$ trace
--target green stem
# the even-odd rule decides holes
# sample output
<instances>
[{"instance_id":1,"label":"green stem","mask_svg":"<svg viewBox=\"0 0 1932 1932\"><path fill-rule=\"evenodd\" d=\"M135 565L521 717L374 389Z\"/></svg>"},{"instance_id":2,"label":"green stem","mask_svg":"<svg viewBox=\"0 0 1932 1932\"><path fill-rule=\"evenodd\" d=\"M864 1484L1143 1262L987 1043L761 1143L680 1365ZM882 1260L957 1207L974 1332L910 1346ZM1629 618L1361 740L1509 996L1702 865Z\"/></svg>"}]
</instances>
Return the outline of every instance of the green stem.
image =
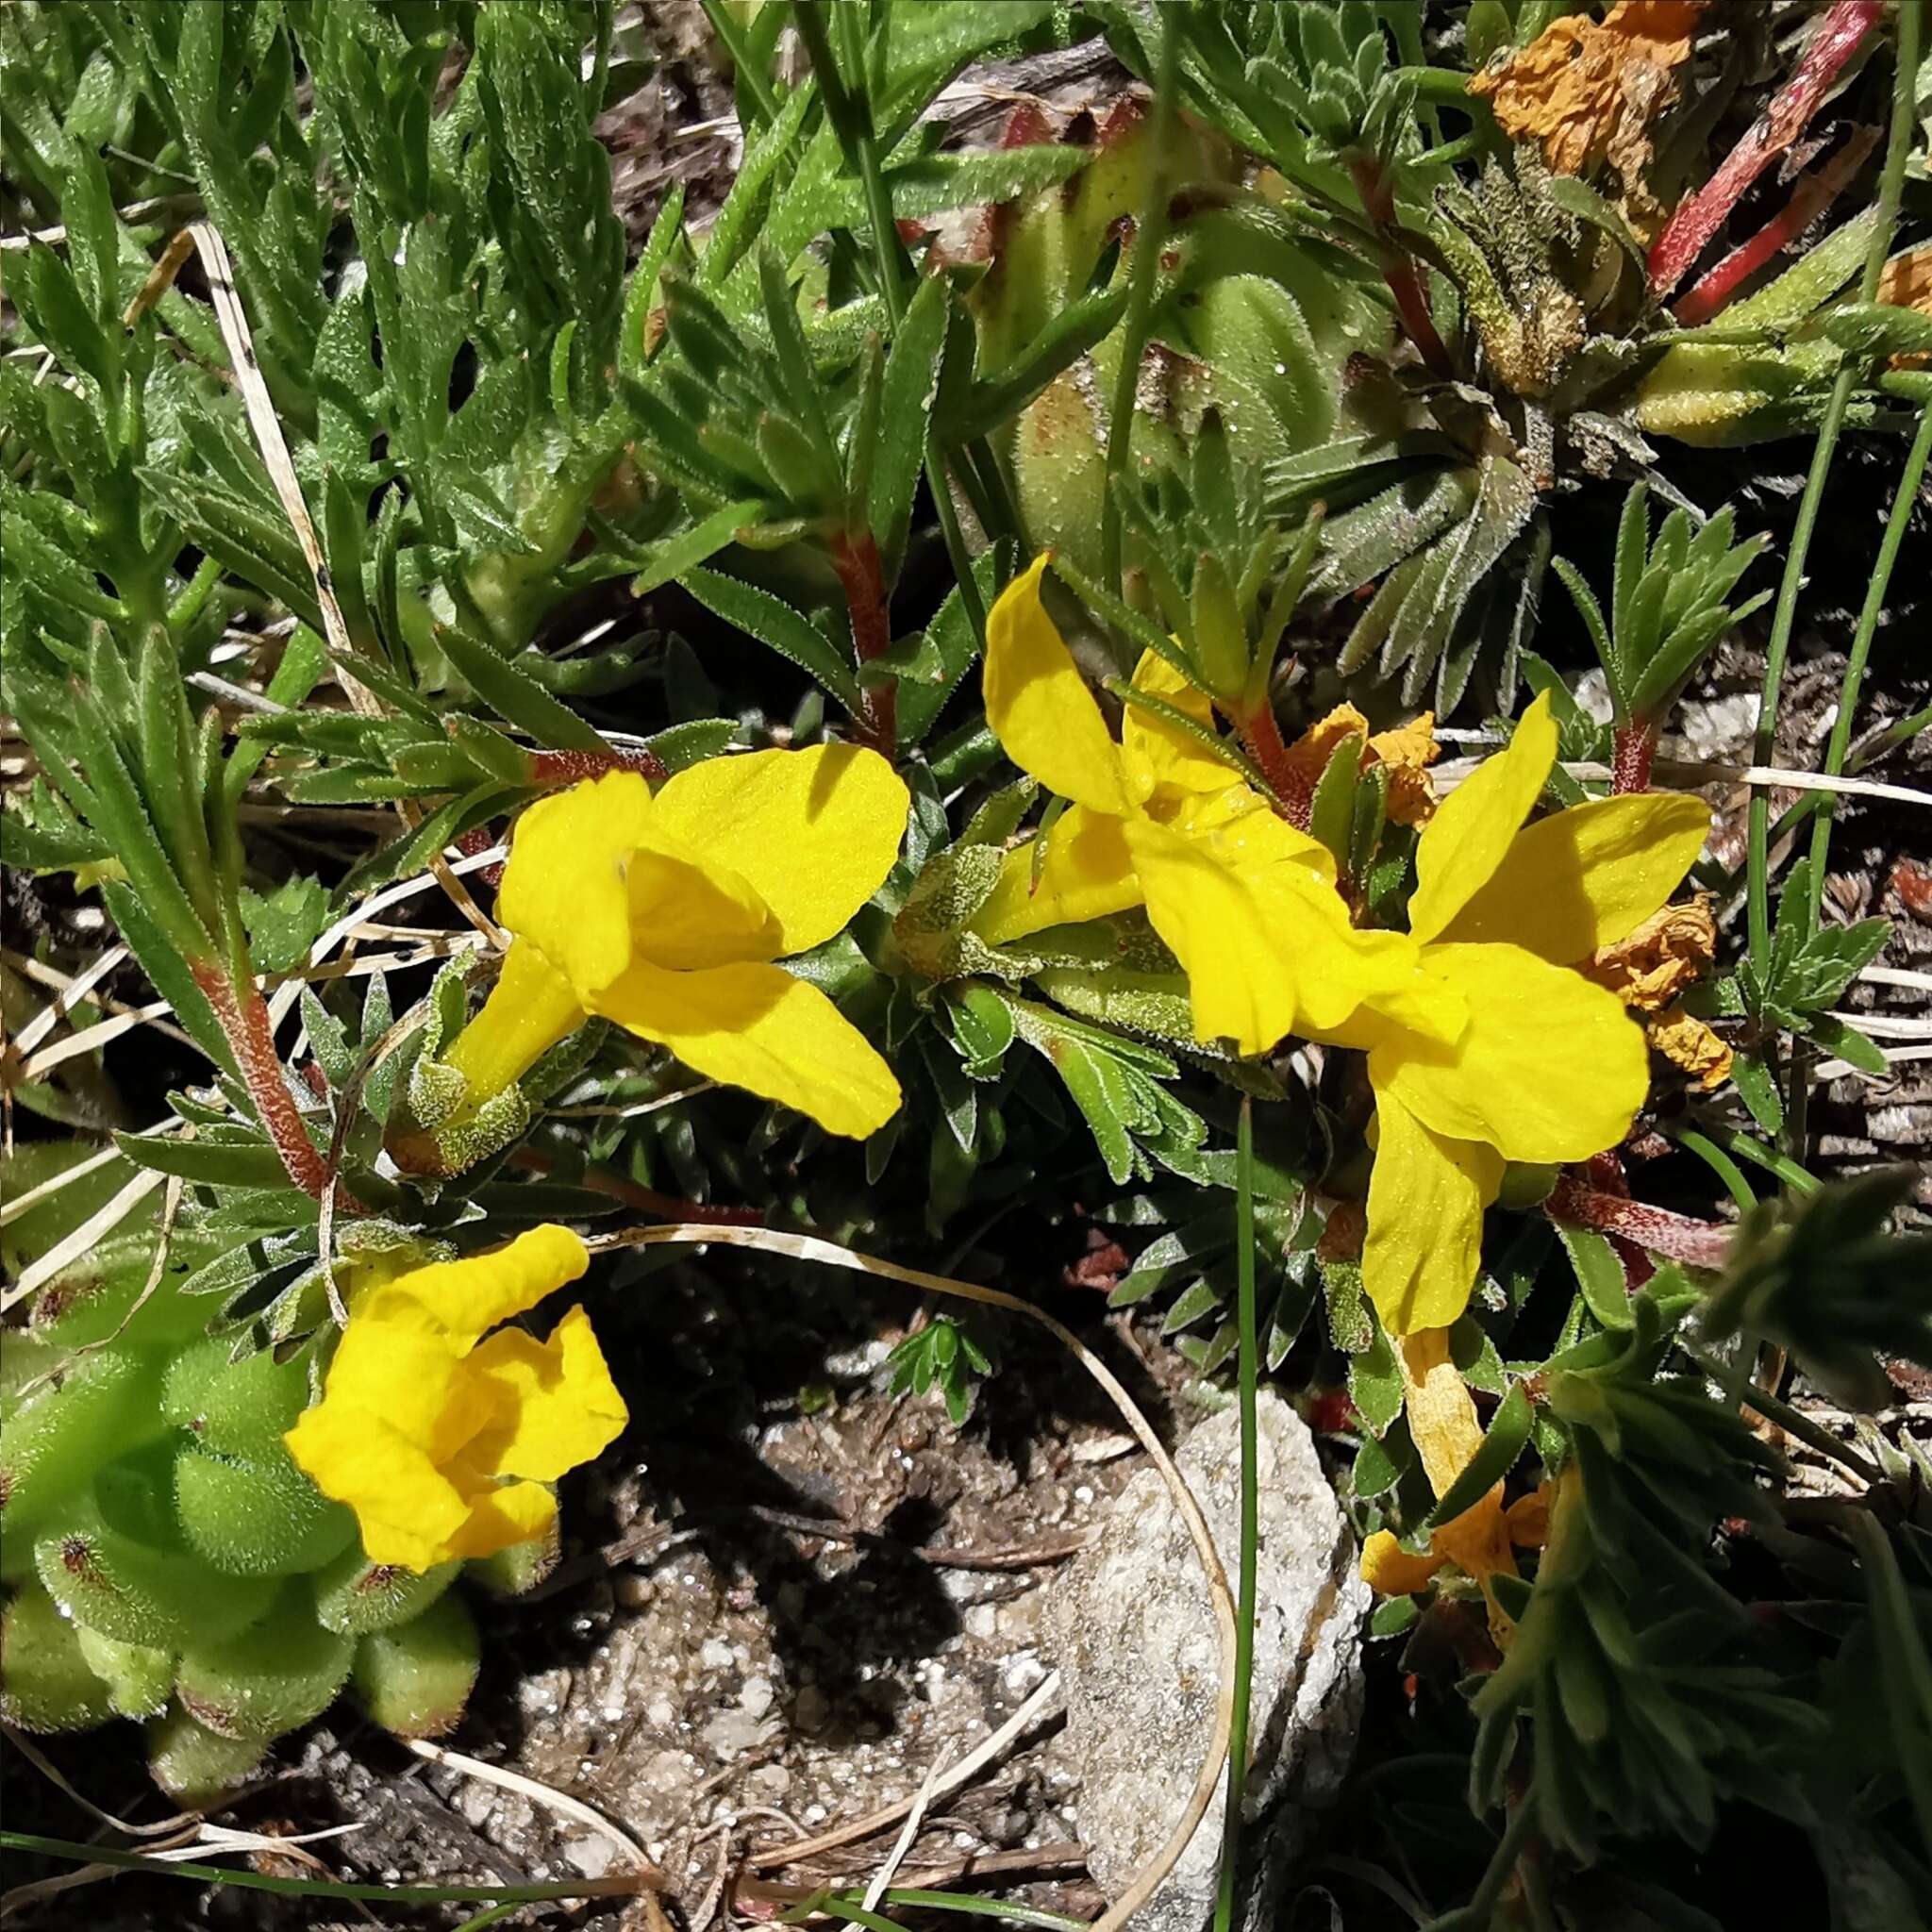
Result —
<instances>
[{"instance_id":1,"label":"green stem","mask_svg":"<svg viewBox=\"0 0 1932 1932\"><path fill-rule=\"evenodd\" d=\"M1724 1183L1740 1208L1748 1210L1756 1206L1757 1197L1741 1172L1725 1152L1701 1132L1688 1127L1677 1126L1670 1129L1670 1137L1704 1159Z\"/></svg>"},{"instance_id":2,"label":"green stem","mask_svg":"<svg viewBox=\"0 0 1932 1932\"><path fill-rule=\"evenodd\" d=\"M1885 1481L1883 1472L1868 1458L1837 1439L1811 1417L1747 1378L1738 1392L1740 1401L1785 1431L1857 1474L1866 1484L1875 1486ZM1722 1386L1729 1380L1731 1366L1680 1340L1685 1352L1706 1375Z\"/></svg>"},{"instance_id":3,"label":"green stem","mask_svg":"<svg viewBox=\"0 0 1932 1932\"><path fill-rule=\"evenodd\" d=\"M1741 1130L1716 1124L1707 1124L1702 1131L1726 1152L1768 1171L1797 1191L1807 1193L1816 1191L1821 1185L1818 1179L1798 1163L1768 1147Z\"/></svg>"},{"instance_id":4,"label":"green stem","mask_svg":"<svg viewBox=\"0 0 1932 1932\"><path fill-rule=\"evenodd\" d=\"M894 1887L882 1893L881 1905L910 1906L992 1919L1041 1929L1041 1932L1085 1932L1089 1922L1021 1905L959 1892ZM801 1923L814 1911L826 1911L842 1917L851 1914L853 1901L862 1898L862 1892L822 1893L787 1911L783 1923Z\"/></svg>"},{"instance_id":5,"label":"green stem","mask_svg":"<svg viewBox=\"0 0 1932 1932\"><path fill-rule=\"evenodd\" d=\"M1774 762L1777 708L1807 560L1836 445L1858 370L1848 358L1838 371L1821 423L1774 611L1754 745L1754 761L1761 765ZM1914 116L1914 94L1923 8L1914 1L1899 8L1895 86L1888 150L1878 201L1879 214L1861 275L1858 300L1868 303L1874 299L1895 225ZM1769 792L1755 788L1750 804L1748 832L1748 928L1751 958L1761 975L1768 968L1771 938L1769 877ZM1786 1124L1790 1143L1802 1145L1804 1112L1802 1090Z\"/></svg>"},{"instance_id":6,"label":"green stem","mask_svg":"<svg viewBox=\"0 0 1932 1932\"><path fill-rule=\"evenodd\" d=\"M1101 572L1107 586L1124 594L1122 533L1118 491L1128 460L1141 364L1149 329L1167 218L1169 149L1178 82L1179 32L1174 7L1159 8L1159 42L1148 146L1149 160L1142 208L1134 234L1128 301L1121 326L1120 357L1108 414L1102 502Z\"/></svg>"},{"instance_id":7,"label":"green stem","mask_svg":"<svg viewBox=\"0 0 1932 1932\"><path fill-rule=\"evenodd\" d=\"M1843 771L1864 673L1896 561L1932 449L1932 407L1921 414L1918 431L1906 460L1847 659L1824 769L1835 776ZM1811 832L1808 922L1814 927L1819 915L1834 823L1834 811L1828 808L1819 812Z\"/></svg>"},{"instance_id":8,"label":"green stem","mask_svg":"<svg viewBox=\"0 0 1932 1932\"><path fill-rule=\"evenodd\" d=\"M1229 1740L1222 1859L1212 1932L1230 1932L1236 1900L1246 1774L1257 1586L1258 1506L1257 1416L1258 1358L1255 1258L1252 1102L1243 1097L1239 1117L1237 1147L1236 1228L1241 1443L1240 1557L1233 1706Z\"/></svg>"},{"instance_id":9,"label":"green stem","mask_svg":"<svg viewBox=\"0 0 1932 1932\"><path fill-rule=\"evenodd\" d=\"M397 1886L283 1878L246 1869L231 1869L201 1863L175 1863L109 1846L78 1842L0 1829L0 1848L195 1882L303 1897L409 1906L453 1903L520 1904L634 1895L639 1889L635 1878L581 1879L571 1883L527 1884Z\"/></svg>"},{"instance_id":10,"label":"green stem","mask_svg":"<svg viewBox=\"0 0 1932 1932\"><path fill-rule=\"evenodd\" d=\"M723 0L703 0L704 10L713 30L732 63L734 77L741 80L753 96L763 121L774 120L779 110L779 105L768 77L749 53L729 8Z\"/></svg>"},{"instance_id":11,"label":"green stem","mask_svg":"<svg viewBox=\"0 0 1932 1932\"><path fill-rule=\"evenodd\" d=\"M913 267L899 235L879 160L868 98L847 90L816 0L793 0L792 13L845 157L860 177L883 298L895 332L906 311L905 283ZM976 642L984 649L986 615L951 494L945 465L936 440L929 432L924 442L924 467L945 545ZM853 71L864 79L862 10L846 5L835 14Z\"/></svg>"},{"instance_id":12,"label":"green stem","mask_svg":"<svg viewBox=\"0 0 1932 1932\"><path fill-rule=\"evenodd\" d=\"M1484 1932L1492 1924L1492 1916L1503 1892L1535 1830L1535 1807L1525 1796L1508 1815L1507 1823L1487 1870L1468 1904L1438 1919L1425 1932Z\"/></svg>"}]
</instances>

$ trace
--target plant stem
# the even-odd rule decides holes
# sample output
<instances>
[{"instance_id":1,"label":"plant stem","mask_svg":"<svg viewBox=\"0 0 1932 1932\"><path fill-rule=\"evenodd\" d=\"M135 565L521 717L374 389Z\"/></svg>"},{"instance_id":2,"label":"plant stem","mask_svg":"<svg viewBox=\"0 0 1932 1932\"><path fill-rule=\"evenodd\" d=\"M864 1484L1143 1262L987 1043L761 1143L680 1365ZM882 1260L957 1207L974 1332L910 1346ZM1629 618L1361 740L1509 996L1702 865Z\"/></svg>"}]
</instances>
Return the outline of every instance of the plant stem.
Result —
<instances>
[{"instance_id":1,"label":"plant stem","mask_svg":"<svg viewBox=\"0 0 1932 1932\"><path fill-rule=\"evenodd\" d=\"M912 267L899 234L877 153L869 100L846 89L817 0L793 0L792 15L818 77L827 111L847 158L861 179L883 299L895 332L906 311L905 279ZM936 440L929 432L924 441L924 465L938 521L975 641L984 648L986 613L951 493L945 464ZM865 71L861 40L864 23L858 8L841 7L836 16L856 72L862 77Z\"/></svg>"},{"instance_id":2,"label":"plant stem","mask_svg":"<svg viewBox=\"0 0 1932 1932\"><path fill-rule=\"evenodd\" d=\"M238 986L217 967L191 961L189 968L232 1047L244 1086L291 1182L313 1199L322 1200L331 1182L326 1160L310 1141L287 1085L274 1040L267 1007L252 978ZM364 1211L337 1182L336 1204L353 1213Z\"/></svg>"},{"instance_id":3,"label":"plant stem","mask_svg":"<svg viewBox=\"0 0 1932 1932\"><path fill-rule=\"evenodd\" d=\"M1900 479L1882 542L1848 655L1824 769L1835 776L1843 771L1862 679L1897 558L1932 448L1932 407L1924 411ZM1810 855L1809 920L1814 926L1819 913L1834 823L1834 812L1829 808L1819 811L1813 826Z\"/></svg>"},{"instance_id":4,"label":"plant stem","mask_svg":"<svg viewBox=\"0 0 1932 1932\"><path fill-rule=\"evenodd\" d=\"M1765 677L1754 746L1754 763L1774 763L1777 706L1807 560L1835 449L1858 369L1848 357L1841 361L1825 408L1792 535L1767 648ZM1887 156L1878 200L1879 219L1868 248L1857 298L1869 304L1875 295L1897 217L1915 112L1915 90L1923 13L1921 0L1911 0L1900 8L1894 93ZM1770 955L1769 865L1770 800L1768 791L1755 788L1749 807L1747 918L1751 960L1761 977L1768 970ZM1794 1079L1785 1124L1787 1144L1796 1151L1804 1146L1809 1086L1800 1071ZM1814 54L1826 42L1834 17L1849 13L1845 0L1840 0L1814 38Z\"/></svg>"},{"instance_id":5,"label":"plant stem","mask_svg":"<svg viewBox=\"0 0 1932 1932\"><path fill-rule=\"evenodd\" d=\"M1241 1446L1240 1571L1238 1588L1234 1696L1227 1769L1222 1858L1212 1932L1230 1932L1236 1898L1247 1759L1257 1599L1258 1526L1257 1405L1258 1353L1256 1302L1252 1102L1244 1096L1239 1117L1237 1149L1236 1225Z\"/></svg>"},{"instance_id":6,"label":"plant stem","mask_svg":"<svg viewBox=\"0 0 1932 1932\"><path fill-rule=\"evenodd\" d=\"M1821 1185L1818 1179L1796 1162L1766 1146L1743 1131L1717 1124L1707 1124L1702 1131L1729 1154L1751 1162L1771 1173L1799 1192L1815 1192Z\"/></svg>"},{"instance_id":7,"label":"plant stem","mask_svg":"<svg viewBox=\"0 0 1932 1932\"><path fill-rule=\"evenodd\" d=\"M883 656L891 644L886 591L881 561L874 533L867 527L835 536L830 544L830 558L845 594L857 658L861 666ZM866 715L862 722L865 734L884 758L894 758L897 745L896 678L865 689Z\"/></svg>"},{"instance_id":8,"label":"plant stem","mask_svg":"<svg viewBox=\"0 0 1932 1932\"><path fill-rule=\"evenodd\" d=\"M1848 361L1839 371L1820 426L1775 607L1754 746L1754 761L1764 765L1774 761L1777 702L1811 538L1857 369ZM1892 132L1880 195L1881 217L1869 247L1858 299L1869 302L1876 290L1896 217L1907 144L1909 136L1921 8L1915 3L1901 9L1897 89L1893 110ZM1754 791L1750 808L1749 902L1750 950L1760 971L1768 962L1770 935L1768 880L1769 796L1761 790Z\"/></svg>"},{"instance_id":9,"label":"plant stem","mask_svg":"<svg viewBox=\"0 0 1932 1932\"><path fill-rule=\"evenodd\" d=\"M1657 746L1660 729L1659 720L1638 716L1625 724L1618 726L1613 734L1612 790L1617 794L1638 793L1649 790L1652 765Z\"/></svg>"},{"instance_id":10,"label":"plant stem","mask_svg":"<svg viewBox=\"0 0 1932 1932\"><path fill-rule=\"evenodd\" d=\"M1395 302L1403 328L1431 373L1444 378L1451 373L1450 358L1430 314L1426 276L1412 256L1399 249L1384 268L1384 277ZM1394 220L1392 186L1379 163L1372 158L1359 158L1350 163L1350 171L1366 212L1387 249L1396 249L1386 234Z\"/></svg>"},{"instance_id":11,"label":"plant stem","mask_svg":"<svg viewBox=\"0 0 1932 1932\"><path fill-rule=\"evenodd\" d=\"M1298 829L1306 832L1310 825L1313 797L1313 785L1292 767L1270 697L1266 693L1239 723L1239 734L1275 797L1279 814Z\"/></svg>"},{"instance_id":12,"label":"plant stem","mask_svg":"<svg viewBox=\"0 0 1932 1932\"><path fill-rule=\"evenodd\" d=\"M1535 1807L1525 1797L1508 1813L1507 1824L1478 1887L1466 1905L1434 1922L1424 1932L1448 1932L1453 1925L1459 1932L1479 1932L1492 1924L1492 1914L1535 1830Z\"/></svg>"},{"instance_id":13,"label":"plant stem","mask_svg":"<svg viewBox=\"0 0 1932 1932\"><path fill-rule=\"evenodd\" d=\"M1796 70L1705 186L1679 205L1652 249L1647 265L1653 292L1661 298L1676 286L1746 191L1774 158L1792 146L1821 105L1829 87L1882 14L1880 0L1835 0L1814 32ZM1902 9L1900 72L1907 76L1916 70L1916 59L1906 60L1903 13L1913 10L1909 3Z\"/></svg>"},{"instance_id":14,"label":"plant stem","mask_svg":"<svg viewBox=\"0 0 1932 1932\"><path fill-rule=\"evenodd\" d=\"M1724 1183L1737 1205L1747 1211L1756 1206L1757 1197L1743 1174L1726 1153L1700 1131L1686 1127L1673 1127L1670 1137L1703 1158Z\"/></svg>"},{"instance_id":15,"label":"plant stem","mask_svg":"<svg viewBox=\"0 0 1932 1932\"><path fill-rule=\"evenodd\" d=\"M1158 278L1159 256L1165 234L1169 192L1169 150L1178 85L1179 31L1174 7L1158 8L1159 41L1148 144L1149 157L1142 207L1134 233L1128 300L1121 326L1120 358L1109 405L1102 500L1101 575L1108 587L1123 595L1123 546L1118 491L1128 461L1140 372Z\"/></svg>"},{"instance_id":16,"label":"plant stem","mask_svg":"<svg viewBox=\"0 0 1932 1932\"><path fill-rule=\"evenodd\" d=\"M777 117L779 106L767 76L750 56L726 0L703 0L704 10L708 20L732 63L734 78L741 80L758 106L760 120L769 121Z\"/></svg>"},{"instance_id":17,"label":"plant stem","mask_svg":"<svg viewBox=\"0 0 1932 1932\"><path fill-rule=\"evenodd\" d=\"M0 1829L0 1848L155 1875L293 1896L408 1906L448 1903L517 1904L635 1895L639 1888L634 1878L583 1878L570 1883L471 1885L374 1885L279 1877L244 1868L233 1869L200 1863L177 1863L105 1845L79 1842Z\"/></svg>"},{"instance_id":18,"label":"plant stem","mask_svg":"<svg viewBox=\"0 0 1932 1932\"><path fill-rule=\"evenodd\" d=\"M1786 1432L1858 1475L1867 1485L1878 1485L1884 1481L1883 1472L1871 1460L1840 1441L1809 1416L1748 1378L1736 1390L1737 1399ZM1680 1340L1679 1346L1709 1379L1724 1387L1730 1383L1736 1368Z\"/></svg>"},{"instance_id":19,"label":"plant stem","mask_svg":"<svg viewBox=\"0 0 1932 1932\"><path fill-rule=\"evenodd\" d=\"M882 1894L881 1905L916 1907L988 1918L1036 1928L1045 1932L1086 1932L1088 1922L1025 1906L960 1892L909 1888L891 1888ZM804 1923L807 1906L843 1916L850 1910L849 1898L859 1894L824 1893L785 1913L785 1923Z\"/></svg>"}]
</instances>

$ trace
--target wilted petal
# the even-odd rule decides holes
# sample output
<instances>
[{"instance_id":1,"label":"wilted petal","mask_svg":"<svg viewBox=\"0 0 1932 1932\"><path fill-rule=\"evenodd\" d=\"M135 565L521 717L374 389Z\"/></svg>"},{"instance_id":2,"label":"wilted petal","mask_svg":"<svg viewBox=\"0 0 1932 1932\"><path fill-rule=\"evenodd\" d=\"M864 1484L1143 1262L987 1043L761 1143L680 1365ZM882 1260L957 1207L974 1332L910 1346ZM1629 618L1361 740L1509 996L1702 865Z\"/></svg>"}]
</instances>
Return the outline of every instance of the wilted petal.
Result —
<instances>
[{"instance_id":1,"label":"wilted petal","mask_svg":"<svg viewBox=\"0 0 1932 1932\"><path fill-rule=\"evenodd\" d=\"M1397 1345L1409 1429L1433 1491L1439 1498L1448 1491L1481 1447L1484 1432L1465 1380L1450 1356L1446 1329L1439 1327L1405 1336ZM1432 1550L1454 1560L1489 1591L1489 1580L1494 1574L1515 1574L1511 1541L1503 1509L1503 1485L1499 1480L1471 1507L1436 1529L1431 1539ZM1490 1596L1491 1631L1505 1643L1513 1626Z\"/></svg>"},{"instance_id":2,"label":"wilted petal","mask_svg":"<svg viewBox=\"0 0 1932 1932\"><path fill-rule=\"evenodd\" d=\"M774 965L745 962L689 973L668 972L641 960L600 995L595 1010L641 1037L664 1044L695 1072L805 1112L830 1132L863 1139L884 1124L897 1109L902 1095L890 1067L821 991Z\"/></svg>"},{"instance_id":3,"label":"wilted petal","mask_svg":"<svg viewBox=\"0 0 1932 1932\"><path fill-rule=\"evenodd\" d=\"M1689 794L1662 792L1615 796L1569 808L1521 829L1489 879L1438 935L1445 942L1498 942L1516 945L1557 963L1574 963L1627 937L1665 903L1696 859L1712 821L1705 802Z\"/></svg>"},{"instance_id":4,"label":"wilted petal","mask_svg":"<svg viewBox=\"0 0 1932 1932\"><path fill-rule=\"evenodd\" d=\"M1497 871L1541 791L1555 759L1557 733L1547 693L1540 693L1518 723L1509 745L1485 761L1440 805L1418 841L1416 859L1417 887L1409 907L1410 933L1417 941L1427 941L1441 934Z\"/></svg>"},{"instance_id":5,"label":"wilted petal","mask_svg":"<svg viewBox=\"0 0 1932 1932\"><path fill-rule=\"evenodd\" d=\"M1013 761L1052 791L1101 812L1123 818L1134 809L1122 769L1121 755L1098 706L1041 601L1041 581L1048 558L1042 554L1000 594L988 617L983 690L988 723Z\"/></svg>"},{"instance_id":6,"label":"wilted petal","mask_svg":"<svg viewBox=\"0 0 1932 1932\"><path fill-rule=\"evenodd\" d=\"M823 744L799 751L776 750L713 758L674 775L656 796L656 824L710 863L726 868L751 884L776 919L780 933L770 958L805 951L834 936L877 890L898 857L910 800L905 784L877 752L847 744ZM659 964L683 963L653 952Z\"/></svg>"},{"instance_id":7,"label":"wilted petal","mask_svg":"<svg viewBox=\"0 0 1932 1932\"><path fill-rule=\"evenodd\" d=\"M1452 1324L1465 1308L1479 1268L1483 1211L1496 1197L1506 1162L1491 1148L1474 1141L1452 1140L1430 1131L1394 1095L1376 1085L1377 1141L1367 1201L1367 1226L1362 1260L1364 1288L1390 1333L1400 1336Z\"/></svg>"}]
</instances>

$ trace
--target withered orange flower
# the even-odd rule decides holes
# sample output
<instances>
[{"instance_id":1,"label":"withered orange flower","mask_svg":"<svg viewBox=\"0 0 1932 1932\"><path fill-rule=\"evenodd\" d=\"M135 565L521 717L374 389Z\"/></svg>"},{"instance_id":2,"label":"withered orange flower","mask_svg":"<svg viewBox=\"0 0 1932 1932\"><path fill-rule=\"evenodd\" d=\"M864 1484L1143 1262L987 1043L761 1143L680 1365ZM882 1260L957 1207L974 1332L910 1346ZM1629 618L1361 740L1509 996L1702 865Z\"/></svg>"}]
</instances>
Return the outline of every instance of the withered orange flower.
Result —
<instances>
[{"instance_id":1,"label":"withered orange flower","mask_svg":"<svg viewBox=\"0 0 1932 1932\"><path fill-rule=\"evenodd\" d=\"M1288 764L1299 783L1310 793L1342 740L1353 734L1367 740L1363 769L1381 764L1389 773L1388 816L1396 822L1418 828L1426 824L1436 808L1435 794L1426 768L1438 759L1441 750L1434 736L1434 713L1425 711L1407 724L1381 733L1371 733L1367 719L1353 706L1345 703L1332 709L1288 748Z\"/></svg>"},{"instance_id":2,"label":"withered orange flower","mask_svg":"<svg viewBox=\"0 0 1932 1932\"><path fill-rule=\"evenodd\" d=\"M1652 1046L1710 1091L1730 1077L1731 1050L1704 1022L1675 1004L1683 992L1709 971L1715 958L1716 929L1708 896L1701 894L1687 903L1664 907L1615 945L1601 950L1586 969L1587 975L1613 991L1641 1020Z\"/></svg>"},{"instance_id":3,"label":"withered orange flower","mask_svg":"<svg viewBox=\"0 0 1932 1932\"><path fill-rule=\"evenodd\" d=\"M1582 12L1558 19L1528 45L1492 63L1471 79L1469 92L1491 100L1499 126L1513 138L1540 140L1546 165L1558 174L1580 175L1607 157L1615 163L1627 190L1635 187L1650 154L1645 129L1675 93L1675 70L1689 56L1703 0L1621 0L1600 24Z\"/></svg>"}]
</instances>

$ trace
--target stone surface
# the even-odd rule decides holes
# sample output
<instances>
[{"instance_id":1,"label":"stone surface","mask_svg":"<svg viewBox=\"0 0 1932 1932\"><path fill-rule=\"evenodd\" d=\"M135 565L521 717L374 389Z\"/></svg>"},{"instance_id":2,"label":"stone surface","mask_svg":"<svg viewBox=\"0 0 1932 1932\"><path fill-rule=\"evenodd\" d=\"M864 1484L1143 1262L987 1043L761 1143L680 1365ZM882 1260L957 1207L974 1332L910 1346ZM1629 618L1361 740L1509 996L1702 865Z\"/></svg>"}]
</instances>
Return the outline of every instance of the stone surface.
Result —
<instances>
[{"instance_id":1,"label":"stone surface","mask_svg":"<svg viewBox=\"0 0 1932 1932\"><path fill-rule=\"evenodd\" d=\"M1047 1594L1045 1652L1062 1670L1069 1713L1065 1746L1081 1773L1078 1821L1091 1875L1108 1896L1117 1899L1180 1821L1212 1728L1220 1664L1216 1625L1193 1544L1157 1471L1141 1469L1108 1507L1098 1541L1059 1577ZM1258 1609L1251 1712L1252 1765L1244 1810L1251 1823L1246 1923L1259 1924L1309 1811L1333 1797L1352 1752L1361 1700L1360 1633L1371 1597L1357 1574L1357 1549L1306 1426L1285 1400L1264 1389L1258 1407ZM1231 1405L1191 1432L1176 1459L1202 1508L1232 1580L1239 1560L1239 1414ZM1224 1803L1217 1797L1171 1877L1134 1919L1137 1932L1193 1932L1208 1920L1214 1900Z\"/></svg>"}]
</instances>

